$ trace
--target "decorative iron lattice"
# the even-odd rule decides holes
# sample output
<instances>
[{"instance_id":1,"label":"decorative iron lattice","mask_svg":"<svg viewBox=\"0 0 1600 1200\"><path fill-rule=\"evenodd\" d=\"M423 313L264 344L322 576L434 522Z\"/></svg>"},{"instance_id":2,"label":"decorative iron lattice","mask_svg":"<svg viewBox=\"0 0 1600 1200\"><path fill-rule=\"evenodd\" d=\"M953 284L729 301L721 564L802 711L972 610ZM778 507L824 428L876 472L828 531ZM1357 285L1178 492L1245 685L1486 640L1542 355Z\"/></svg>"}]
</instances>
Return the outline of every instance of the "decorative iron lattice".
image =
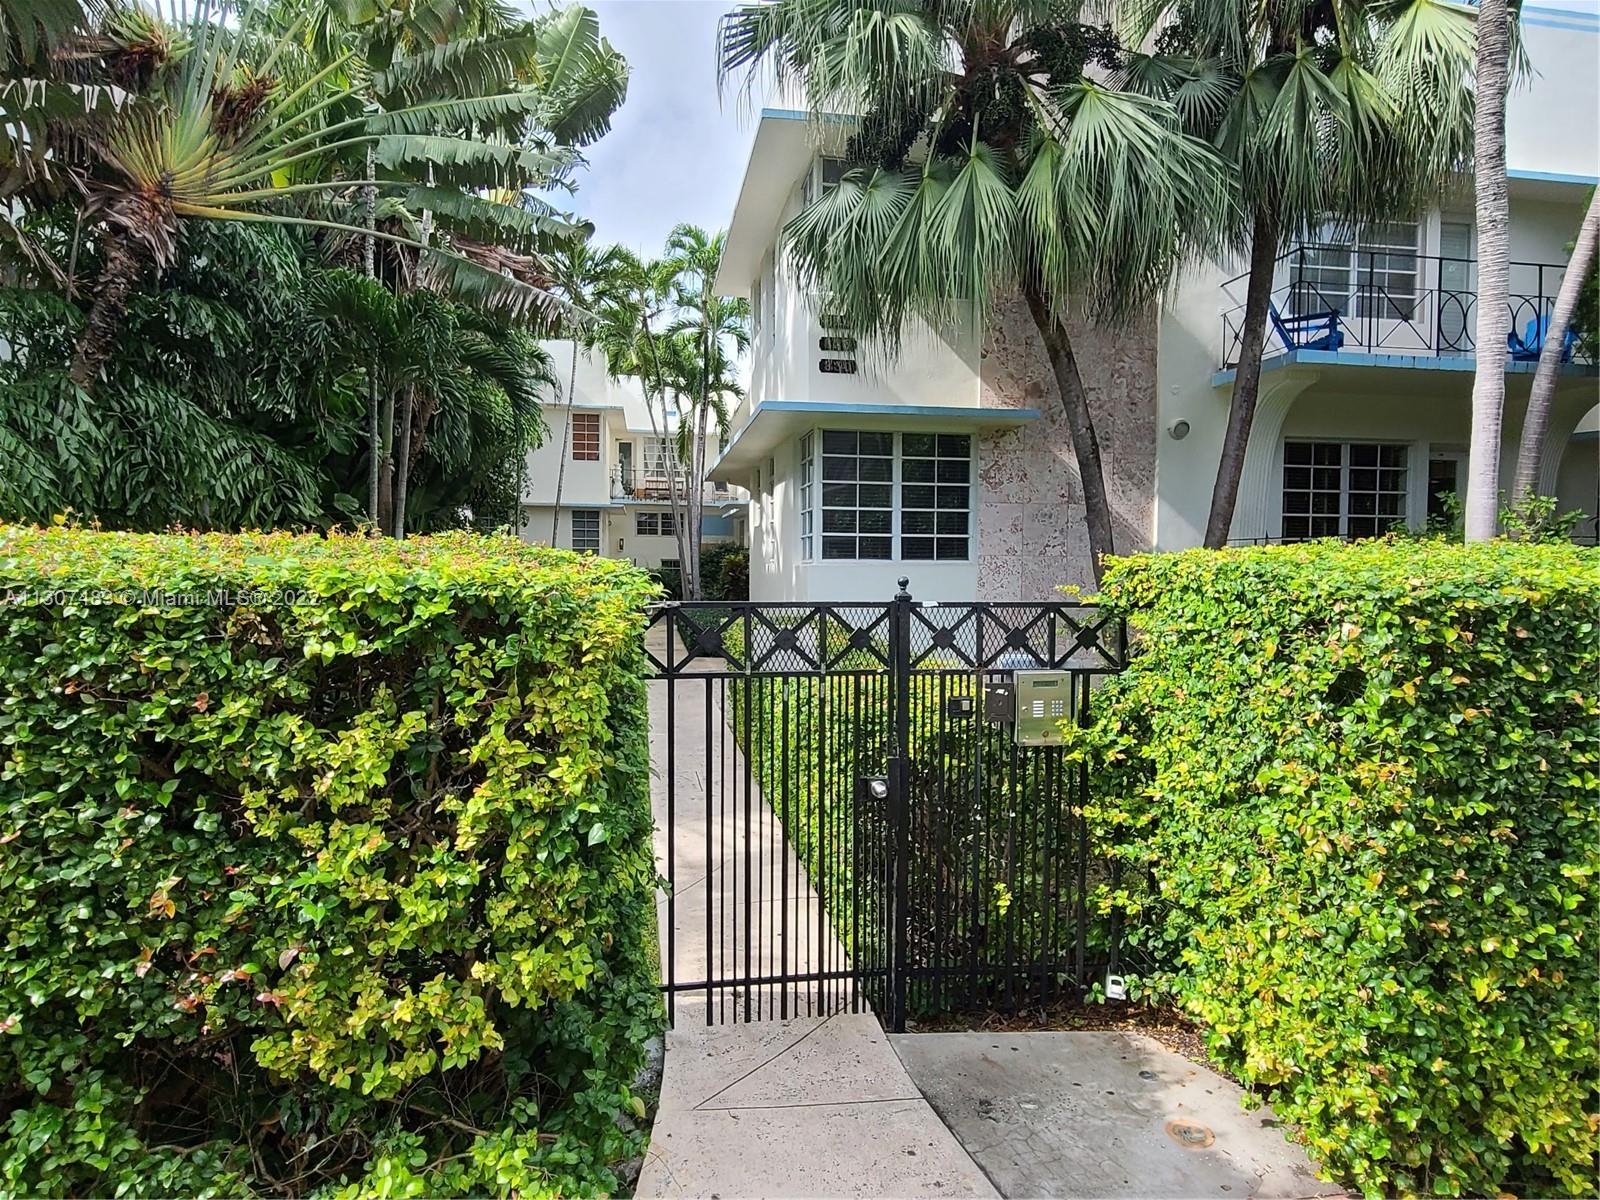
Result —
<instances>
[{"instance_id":1,"label":"decorative iron lattice","mask_svg":"<svg viewBox=\"0 0 1600 1200\"><path fill-rule=\"evenodd\" d=\"M786 674L892 670L890 605L684 602L661 605L651 610L645 648L654 678L691 674ZM1098 675L1122 670L1127 658L1126 624L1091 604L1073 602L932 604L910 601L906 657L909 671L1066 669Z\"/></svg>"}]
</instances>

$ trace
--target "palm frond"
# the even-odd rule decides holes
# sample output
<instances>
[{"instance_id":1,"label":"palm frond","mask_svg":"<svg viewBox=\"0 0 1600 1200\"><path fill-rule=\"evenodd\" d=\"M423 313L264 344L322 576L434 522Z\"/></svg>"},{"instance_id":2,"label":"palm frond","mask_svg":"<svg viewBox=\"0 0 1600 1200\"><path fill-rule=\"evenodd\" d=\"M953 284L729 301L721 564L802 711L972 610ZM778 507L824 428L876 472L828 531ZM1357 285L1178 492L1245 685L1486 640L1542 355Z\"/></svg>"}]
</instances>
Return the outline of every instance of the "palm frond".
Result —
<instances>
[{"instance_id":1,"label":"palm frond","mask_svg":"<svg viewBox=\"0 0 1600 1200\"><path fill-rule=\"evenodd\" d=\"M423 286L507 318L552 328L567 311L568 305L550 290L537 260L459 237L450 249L432 247L423 252L418 276Z\"/></svg>"},{"instance_id":2,"label":"palm frond","mask_svg":"<svg viewBox=\"0 0 1600 1200\"><path fill-rule=\"evenodd\" d=\"M8 70L15 64L27 66L38 62L56 48L63 45L88 26L90 13L99 5L78 0L3 0L0 4L0 69Z\"/></svg>"},{"instance_id":3,"label":"palm frond","mask_svg":"<svg viewBox=\"0 0 1600 1200\"><path fill-rule=\"evenodd\" d=\"M543 124L562 145L581 147L592 143L609 130L611 116L626 98L629 71L626 61L600 35L598 20L592 10L576 4L550 12L535 22L538 62L541 73L541 88L548 100L541 114Z\"/></svg>"},{"instance_id":4,"label":"palm frond","mask_svg":"<svg viewBox=\"0 0 1600 1200\"><path fill-rule=\"evenodd\" d=\"M557 215L549 206L537 201L515 204L502 203L488 198L439 187L412 187L404 194L404 204L411 210L427 209L433 213L441 228L477 239L495 239L509 246L537 249L556 241L580 236L581 227Z\"/></svg>"},{"instance_id":5,"label":"palm frond","mask_svg":"<svg viewBox=\"0 0 1600 1200\"><path fill-rule=\"evenodd\" d=\"M573 162L572 151L552 150L490 138L472 138L423 133L382 135L376 141L377 162L384 167L421 166L432 167L435 181L473 187L541 187L568 170Z\"/></svg>"},{"instance_id":6,"label":"palm frond","mask_svg":"<svg viewBox=\"0 0 1600 1200\"><path fill-rule=\"evenodd\" d=\"M506 32L470 37L451 38L417 52L394 59L386 68L372 73L373 93L389 103L414 104L430 96L483 94L512 79L531 84L541 84L543 71L539 61L540 36L538 24L527 21Z\"/></svg>"}]
</instances>

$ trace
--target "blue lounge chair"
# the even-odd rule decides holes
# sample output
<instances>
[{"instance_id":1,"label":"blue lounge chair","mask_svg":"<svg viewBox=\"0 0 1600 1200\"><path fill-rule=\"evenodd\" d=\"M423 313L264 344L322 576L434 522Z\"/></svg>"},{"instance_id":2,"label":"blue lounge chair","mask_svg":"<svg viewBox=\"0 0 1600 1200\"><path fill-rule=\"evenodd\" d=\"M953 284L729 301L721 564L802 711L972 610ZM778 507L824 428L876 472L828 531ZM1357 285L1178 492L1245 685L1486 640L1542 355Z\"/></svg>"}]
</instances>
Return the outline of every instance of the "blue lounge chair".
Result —
<instances>
[{"instance_id":1,"label":"blue lounge chair","mask_svg":"<svg viewBox=\"0 0 1600 1200\"><path fill-rule=\"evenodd\" d=\"M1340 312L1335 308L1324 311L1285 316L1273 305L1269 305L1269 313L1273 327L1287 348L1338 351L1345 340L1339 324Z\"/></svg>"},{"instance_id":2,"label":"blue lounge chair","mask_svg":"<svg viewBox=\"0 0 1600 1200\"><path fill-rule=\"evenodd\" d=\"M1513 361L1535 361L1539 358L1548 326L1548 317L1540 314L1530 322L1520 337L1514 329L1507 334L1508 350ZM1577 332L1569 328L1564 336L1561 355L1561 362L1570 362L1577 340Z\"/></svg>"}]
</instances>

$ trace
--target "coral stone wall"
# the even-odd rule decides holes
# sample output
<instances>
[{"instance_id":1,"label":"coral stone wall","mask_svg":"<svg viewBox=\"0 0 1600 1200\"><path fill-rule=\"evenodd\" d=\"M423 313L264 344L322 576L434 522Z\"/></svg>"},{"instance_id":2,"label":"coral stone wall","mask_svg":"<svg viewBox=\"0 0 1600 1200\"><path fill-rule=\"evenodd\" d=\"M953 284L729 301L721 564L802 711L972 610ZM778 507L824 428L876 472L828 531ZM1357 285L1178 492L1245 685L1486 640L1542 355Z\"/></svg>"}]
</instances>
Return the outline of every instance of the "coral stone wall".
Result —
<instances>
[{"instance_id":1,"label":"coral stone wall","mask_svg":"<svg viewBox=\"0 0 1600 1200\"><path fill-rule=\"evenodd\" d=\"M1049 361L1025 307L1019 301L993 313L982 351L981 406L1038 408L1043 417L1022 427L986 432L978 438L977 599L991 601L1049 599L1062 584L1092 585L1081 478ZM1156 357L1155 314L1154 310L1117 329L1096 329L1069 322L1096 427L1113 514L1115 548L1120 554L1148 548L1152 523L1156 426Z\"/></svg>"}]
</instances>

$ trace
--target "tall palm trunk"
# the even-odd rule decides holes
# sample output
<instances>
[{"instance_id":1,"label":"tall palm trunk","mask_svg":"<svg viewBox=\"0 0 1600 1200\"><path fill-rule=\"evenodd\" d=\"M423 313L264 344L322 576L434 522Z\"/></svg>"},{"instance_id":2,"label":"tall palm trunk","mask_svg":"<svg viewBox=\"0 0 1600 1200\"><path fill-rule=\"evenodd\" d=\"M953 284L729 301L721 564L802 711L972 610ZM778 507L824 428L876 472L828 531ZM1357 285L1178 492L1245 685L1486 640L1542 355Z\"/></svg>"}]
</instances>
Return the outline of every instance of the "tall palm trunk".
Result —
<instances>
[{"instance_id":1,"label":"tall palm trunk","mask_svg":"<svg viewBox=\"0 0 1600 1200\"><path fill-rule=\"evenodd\" d=\"M377 508L379 529L386 533L392 530L394 519L394 442L395 398L393 392L385 390L380 407L379 430L380 456L380 472Z\"/></svg>"},{"instance_id":2,"label":"tall palm trunk","mask_svg":"<svg viewBox=\"0 0 1600 1200\"><path fill-rule=\"evenodd\" d=\"M1204 540L1205 547L1216 549L1226 545L1232 525L1257 402L1280 231L1275 215L1266 205L1255 211L1245 309L1232 397Z\"/></svg>"},{"instance_id":3,"label":"tall palm trunk","mask_svg":"<svg viewBox=\"0 0 1600 1200\"><path fill-rule=\"evenodd\" d=\"M668 483L669 507L673 514L675 541L679 551L680 577L686 585L689 578L684 507L680 499L678 483L678 458L675 439L668 436L666 404L666 387L647 312L640 312L640 329L645 344L649 351L657 386L657 393L662 405L662 428L657 430L654 412L649 401L649 390L646 386L646 409L651 423L652 435L658 438L662 446ZM642 372L640 385L644 386Z\"/></svg>"},{"instance_id":4,"label":"tall palm trunk","mask_svg":"<svg viewBox=\"0 0 1600 1200\"><path fill-rule=\"evenodd\" d=\"M1105 559L1114 553L1114 538L1109 501L1105 486L1101 456L1088 400L1068 333L1048 304L1036 290L1029 286L1024 293L1031 315L1044 343L1055 378L1077 461L1084 495L1085 515L1091 554L1091 565L1096 586L1101 582Z\"/></svg>"},{"instance_id":5,"label":"tall palm trunk","mask_svg":"<svg viewBox=\"0 0 1600 1200\"><path fill-rule=\"evenodd\" d=\"M1505 136L1505 107L1509 79L1510 29L1507 0L1482 0L1478 7L1474 144L1476 215L1479 248L1474 378L1467 488L1464 510L1465 537L1468 542L1489 540L1496 535L1499 494L1499 465L1505 385L1505 351L1509 314L1509 215Z\"/></svg>"},{"instance_id":6,"label":"tall palm trunk","mask_svg":"<svg viewBox=\"0 0 1600 1200\"><path fill-rule=\"evenodd\" d=\"M550 546L554 547L559 544L559 522L565 467L569 451L572 410L578 351L577 341L573 338L568 383L565 395L565 413L563 423L563 432L554 497ZM522 467L519 467L519 506L521 493ZM521 461L526 464L526 453Z\"/></svg>"},{"instance_id":7,"label":"tall palm trunk","mask_svg":"<svg viewBox=\"0 0 1600 1200\"><path fill-rule=\"evenodd\" d=\"M403 389L400 418L398 460L396 468L395 494L393 504L393 537L403 540L406 534L406 516L415 406L415 385L407 384Z\"/></svg>"},{"instance_id":8,"label":"tall palm trunk","mask_svg":"<svg viewBox=\"0 0 1600 1200\"><path fill-rule=\"evenodd\" d=\"M367 432L369 444L368 482L368 517L375 527L381 528L379 517L380 457L379 396L376 362L369 365L367 405ZM365 276L370 279L376 276L376 239L372 232L375 228L376 189L372 184L362 188L364 225L368 232L363 239L363 266ZM366 178L374 178L376 171L376 146L369 143L366 153Z\"/></svg>"},{"instance_id":9,"label":"tall palm trunk","mask_svg":"<svg viewBox=\"0 0 1600 1200\"><path fill-rule=\"evenodd\" d=\"M706 449L706 428L709 404L706 390L703 385L701 399L695 415L694 439L691 452L691 475L688 488L689 512L688 551L693 567L693 599L704 599L704 583L700 573L700 563L703 535L704 484Z\"/></svg>"},{"instance_id":10,"label":"tall palm trunk","mask_svg":"<svg viewBox=\"0 0 1600 1200\"><path fill-rule=\"evenodd\" d=\"M378 420L378 362L368 363L366 374L366 517L375 526L382 528L378 521L378 459L379 443ZM371 184L367 184L362 190L362 223L366 228L366 237L362 237L362 271L366 278L375 278L378 273L378 238L372 236L378 224L378 189ZM378 147L368 143L366 147L366 178L371 179L378 174Z\"/></svg>"},{"instance_id":11,"label":"tall palm trunk","mask_svg":"<svg viewBox=\"0 0 1600 1200\"><path fill-rule=\"evenodd\" d=\"M86 392L91 390L111 354L125 319L129 299L143 272L145 262L129 240L109 228L103 228L101 236L103 261L94 299L84 328L78 340L69 374L71 381Z\"/></svg>"},{"instance_id":12,"label":"tall palm trunk","mask_svg":"<svg viewBox=\"0 0 1600 1200\"><path fill-rule=\"evenodd\" d=\"M1513 493L1516 503L1525 503L1535 494L1542 468L1544 443L1565 343L1572 318L1600 242L1600 189L1592 195L1577 237L1545 331L1521 433Z\"/></svg>"},{"instance_id":13,"label":"tall palm trunk","mask_svg":"<svg viewBox=\"0 0 1600 1200\"><path fill-rule=\"evenodd\" d=\"M392 526L393 538L403 540L406 535L406 526L409 477L412 461L413 426L415 421L415 384L407 383L402 390L399 435L398 461L395 466ZM426 208L421 211L419 226L419 243L425 249L430 243L433 219L432 211ZM433 183L433 172L430 164L427 178L430 188Z\"/></svg>"}]
</instances>

